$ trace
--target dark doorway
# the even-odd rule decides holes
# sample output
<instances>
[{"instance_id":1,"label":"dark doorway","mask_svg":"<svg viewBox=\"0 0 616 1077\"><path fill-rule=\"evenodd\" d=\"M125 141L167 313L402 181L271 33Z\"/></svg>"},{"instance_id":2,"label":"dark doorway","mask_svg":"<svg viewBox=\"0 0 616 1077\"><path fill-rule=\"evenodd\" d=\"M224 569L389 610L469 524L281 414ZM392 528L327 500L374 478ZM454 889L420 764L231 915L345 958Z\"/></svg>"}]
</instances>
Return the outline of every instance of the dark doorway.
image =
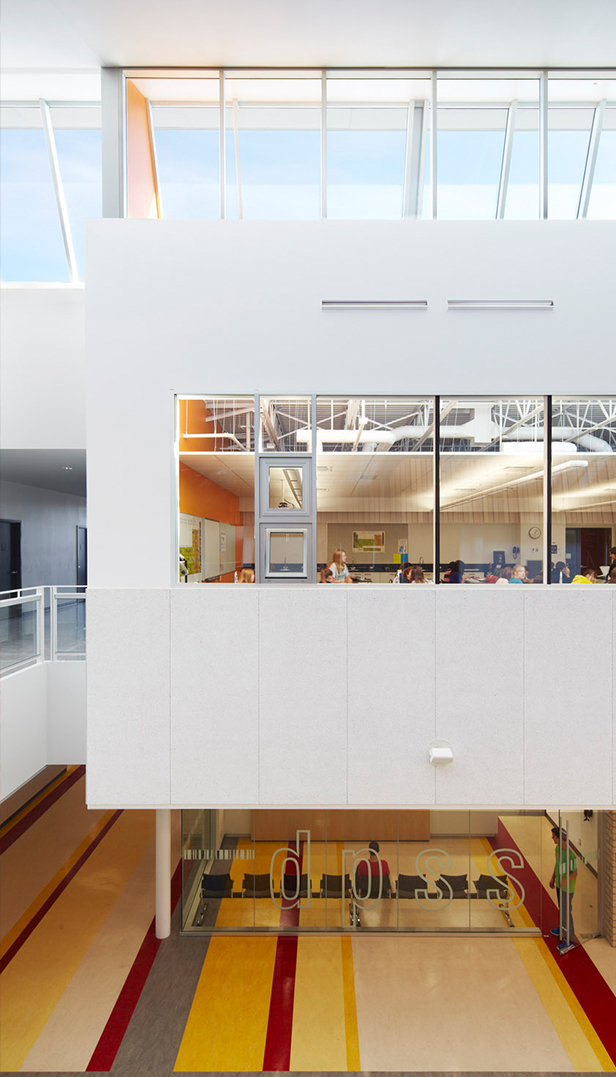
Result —
<instances>
[{"instance_id":1,"label":"dark doorway","mask_svg":"<svg viewBox=\"0 0 616 1077\"><path fill-rule=\"evenodd\" d=\"M87 585L87 527L77 526L76 533L77 531L76 568L76 583L79 587Z\"/></svg>"},{"instance_id":2,"label":"dark doorway","mask_svg":"<svg viewBox=\"0 0 616 1077\"><path fill-rule=\"evenodd\" d=\"M611 528L566 528L566 553L567 563L571 570L571 577L579 572L581 566L593 567L600 574L601 568L609 563L608 551L611 543Z\"/></svg>"},{"instance_id":3,"label":"dark doorway","mask_svg":"<svg viewBox=\"0 0 616 1077\"><path fill-rule=\"evenodd\" d=\"M22 585L21 578L21 521L0 520L0 592L19 589Z\"/></svg>"}]
</instances>

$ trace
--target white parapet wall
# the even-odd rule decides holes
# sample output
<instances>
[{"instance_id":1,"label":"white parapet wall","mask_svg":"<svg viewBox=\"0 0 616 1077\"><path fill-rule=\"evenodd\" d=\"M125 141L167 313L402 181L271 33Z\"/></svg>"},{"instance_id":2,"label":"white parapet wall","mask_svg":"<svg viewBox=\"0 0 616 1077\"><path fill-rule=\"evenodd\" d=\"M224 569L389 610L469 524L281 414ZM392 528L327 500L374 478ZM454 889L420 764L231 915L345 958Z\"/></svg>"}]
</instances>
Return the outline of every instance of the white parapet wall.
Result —
<instances>
[{"instance_id":1,"label":"white parapet wall","mask_svg":"<svg viewBox=\"0 0 616 1077\"><path fill-rule=\"evenodd\" d=\"M88 590L88 727L87 798L90 806L321 806L480 807L607 807L615 804L614 716L616 587L445 587L240 587L213 585L149 590ZM428 746L435 737L447 740L453 751L453 764L436 770L428 761Z\"/></svg>"},{"instance_id":2,"label":"white parapet wall","mask_svg":"<svg viewBox=\"0 0 616 1077\"><path fill-rule=\"evenodd\" d=\"M70 765L84 763L86 754L86 663L81 661L39 663L3 677L0 683L0 692L2 704L2 722L0 726L0 788L3 801L46 766L51 764Z\"/></svg>"}]
</instances>

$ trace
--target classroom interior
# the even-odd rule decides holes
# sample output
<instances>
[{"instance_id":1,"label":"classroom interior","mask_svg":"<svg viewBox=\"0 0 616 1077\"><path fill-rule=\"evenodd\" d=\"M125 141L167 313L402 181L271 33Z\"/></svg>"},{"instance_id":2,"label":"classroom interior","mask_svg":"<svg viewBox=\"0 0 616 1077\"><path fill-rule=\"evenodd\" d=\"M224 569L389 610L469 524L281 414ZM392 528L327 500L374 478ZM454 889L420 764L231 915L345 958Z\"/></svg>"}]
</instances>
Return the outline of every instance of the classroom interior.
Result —
<instances>
[{"instance_id":1,"label":"classroom interior","mask_svg":"<svg viewBox=\"0 0 616 1077\"><path fill-rule=\"evenodd\" d=\"M316 498L316 537L313 549L319 580L337 550L344 550L354 583L386 584L396 581L404 563L422 565L427 582L443 581L452 561L462 560L467 582L484 582L505 566L525 565L529 582L546 583L543 554L546 404L543 398L439 398L438 464L434 447L434 398L368 398L327 396L309 397L202 397L178 397L178 547L185 564L179 575L180 582L235 582L244 567L255 568L255 478L260 461L268 461L265 510L273 513L279 527L305 514L312 496ZM565 564L570 581L582 566L592 565L599 580L606 579L610 548L616 540L616 397L553 398L549 420L552 486L551 507L551 581L555 565ZM434 567L435 506L438 502L439 568Z\"/></svg>"}]
</instances>

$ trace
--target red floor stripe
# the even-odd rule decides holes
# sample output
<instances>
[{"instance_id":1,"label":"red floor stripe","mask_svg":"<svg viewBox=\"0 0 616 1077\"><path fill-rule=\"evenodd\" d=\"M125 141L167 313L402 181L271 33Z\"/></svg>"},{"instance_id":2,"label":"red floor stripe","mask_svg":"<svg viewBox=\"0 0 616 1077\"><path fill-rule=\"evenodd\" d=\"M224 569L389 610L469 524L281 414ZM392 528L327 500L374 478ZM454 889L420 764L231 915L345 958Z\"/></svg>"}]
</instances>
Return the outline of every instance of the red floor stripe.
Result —
<instances>
[{"instance_id":1,"label":"red floor stripe","mask_svg":"<svg viewBox=\"0 0 616 1077\"><path fill-rule=\"evenodd\" d=\"M290 1067L291 1041L298 940L297 936L283 936L278 938L265 1049L264 1054L263 1071L289 1071Z\"/></svg>"},{"instance_id":2,"label":"red floor stripe","mask_svg":"<svg viewBox=\"0 0 616 1077\"><path fill-rule=\"evenodd\" d=\"M38 804L29 811L4 837L0 838L0 855L4 852L36 822L55 803L78 781L85 776L85 766L83 765L67 777L57 786Z\"/></svg>"},{"instance_id":3,"label":"red floor stripe","mask_svg":"<svg viewBox=\"0 0 616 1077\"><path fill-rule=\"evenodd\" d=\"M162 941L155 937L155 917L151 923L136 957L87 1067L86 1072L109 1072L113 1064L142 992ZM181 893L182 859L180 860L172 878L171 887L171 907L173 913Z\"/></svg>"},{"instance_id":4,"label":"red floor stripe","mask_svg":"<svg viewBox=\"0 0 616 1077\"><path fill-rule=\"evenodd\" d=\"M291 1049L295 984L296 978L298 937L282 936L278 938L277 945L263 1064L263 1072L289 1071ZM292 907L292 902L281 899L282 908L280 918L281 927L299 927L300 907ZM298 849L298 871L301 876L303 862L303 842ZM288 844L290 849L295 850L295 842L291 840Z\"/></svg>"},{"instance_id":5,"label":"red floor stripe","mask_svg":"<svg viewBox=\"0 0 616 1077\"><path fill-rule=\"evenodd\" d=\"M79 859L50 895L45 902L35 914L0 960L0 974L4 970L69 884L82 867L122 813L122 811L118 809L103 828L96 836Z\"/></svg>"},{"instance_id":6,"label":"red floor stripe","mask_svg":"<svg viewBox=\"0 0 616 1077\"><path fill-rule=\"evenodd\" d=\"M616 1063L616 1001L612 991L582 946L578 945L562 958L557 952L558 939L549 934L543 938L550 947L567 981L614 1063ZM554 910L553 923L546 924L546 930L558 924L558 913L542 883L530 866L526 865L524 882L527 892L525 904L534 919L533 907L549 907ZM498 839L499 847L508 847L520 850L506 828L499 819ZM575 898L573 909L575 921Z\"/></svg>"}]
</instances>

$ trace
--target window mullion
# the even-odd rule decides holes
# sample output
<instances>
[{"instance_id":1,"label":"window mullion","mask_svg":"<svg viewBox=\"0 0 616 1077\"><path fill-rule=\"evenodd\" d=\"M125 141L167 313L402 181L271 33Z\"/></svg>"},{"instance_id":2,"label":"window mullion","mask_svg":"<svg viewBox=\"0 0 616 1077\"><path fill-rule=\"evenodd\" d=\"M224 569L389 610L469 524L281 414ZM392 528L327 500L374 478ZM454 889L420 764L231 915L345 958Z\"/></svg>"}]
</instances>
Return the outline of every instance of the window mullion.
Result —
<instances>
[{"instance_id":1,"label":"window mullion","mask_svg":"<svg viewBox=\"0 0 616 1077\"><path fill-rule=\"evenodd\" d=\"M600 140L603 126L606 104L605 98L599 103L595 109L586 160L577 213L577 218L586 218L588 211Z\"/></svg>"},{"instance_id":2,"label":"window mullion","mask_svg":"<svg viewBox=\"0 0 616 1077\"><path fill-rule=\"evenodd\" d=\"M79 283L79 277L66 202L59 164L49 105L44 99L40 99L39 104L51 171L54 190L59 217L65 253L68 265L70 283Z\"/></svg>"}]
</instances>

